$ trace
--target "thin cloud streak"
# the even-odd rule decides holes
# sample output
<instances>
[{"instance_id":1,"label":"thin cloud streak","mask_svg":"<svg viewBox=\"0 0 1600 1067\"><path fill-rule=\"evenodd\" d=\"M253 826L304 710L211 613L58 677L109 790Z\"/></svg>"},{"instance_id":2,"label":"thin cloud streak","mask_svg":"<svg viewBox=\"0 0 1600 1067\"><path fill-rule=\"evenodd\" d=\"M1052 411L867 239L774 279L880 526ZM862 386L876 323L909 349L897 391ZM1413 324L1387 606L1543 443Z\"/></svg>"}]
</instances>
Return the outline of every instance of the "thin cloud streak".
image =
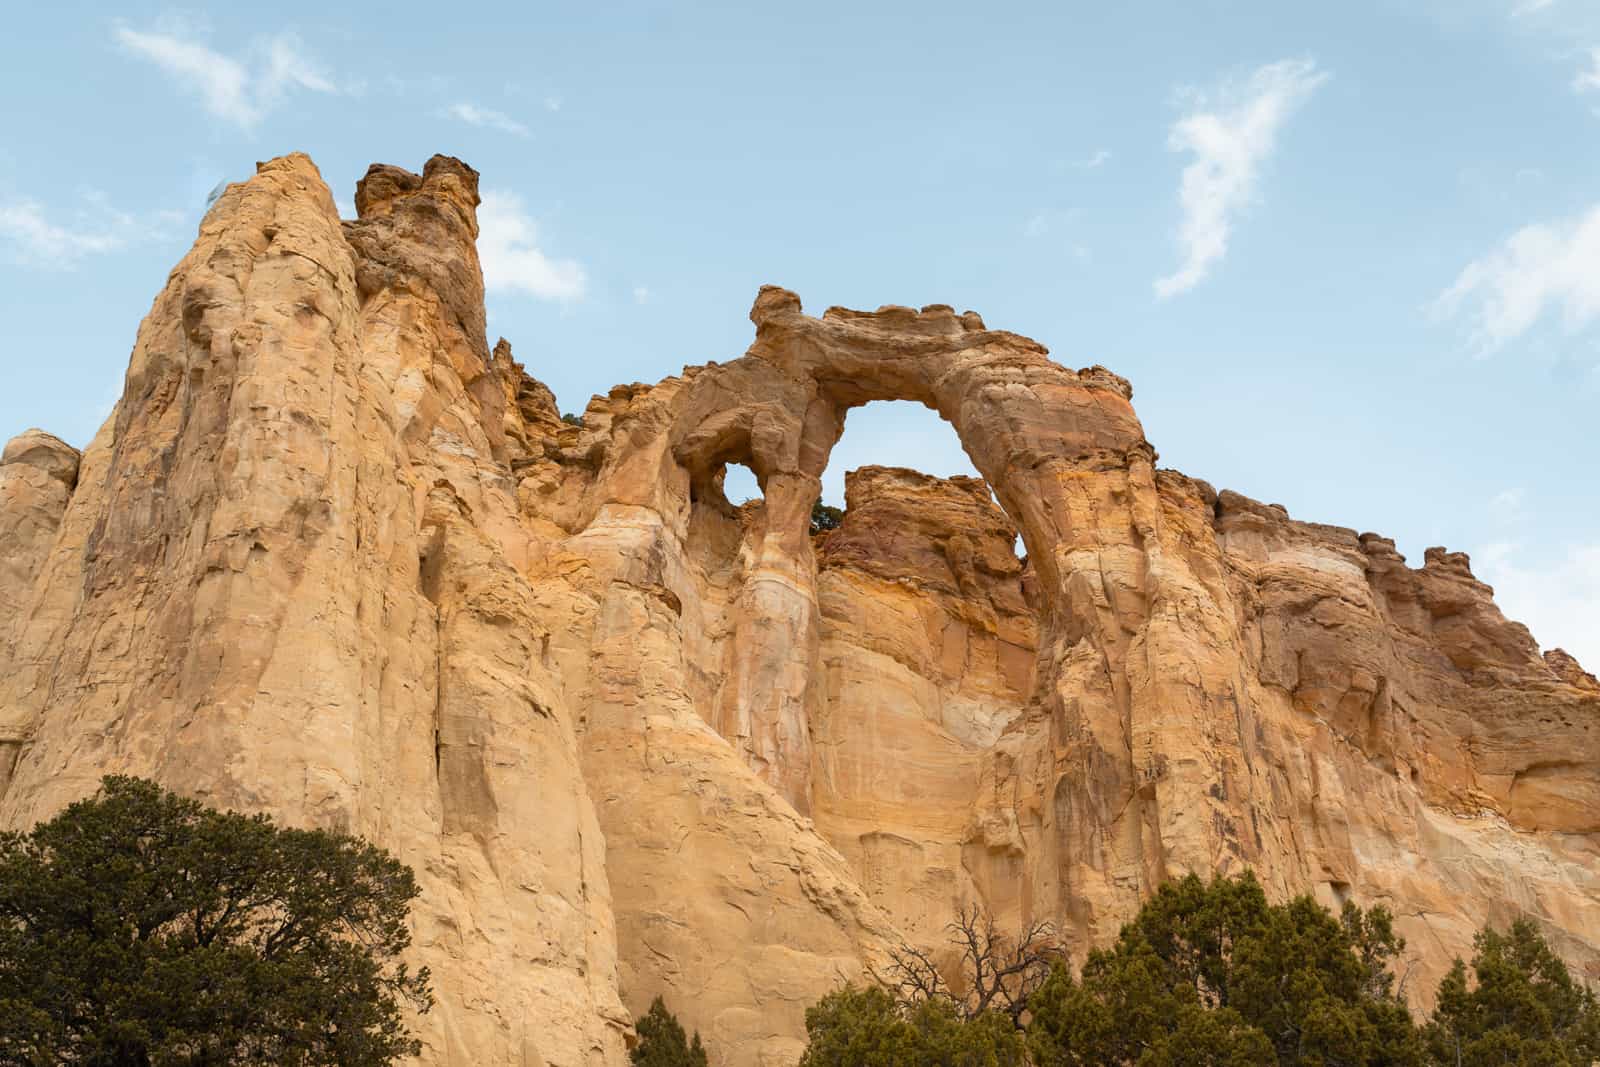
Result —
<instances>
[{"instance_id":1,"label":"thin cloud streak","mask_svg":"<svg viewBox=\"0 0 1600 1067\"><path fill-rule=\"evenodd\" d=\"M1578 73L1574 78L1571 86L1573 91L1580 94L1595 91L1600 91L1600 47L1590 49L1588 53L1589 69Z\"/></svg>"},{"instance_id":2,"label":"thin cloud streak","mask_svg":"<svg viewBox=\"0 0 1600 1067\"><path fill-rule=\"evenodd\" d=\"M1183 217L1177 237L1184 259L1177 271L1154 282L1157 296L1163 299L1188 291L1200 283L1225 256L1236 217L1255 197L1261 168L1273 152L1279 130L1299 106L1330 77L1309 59L1279 61L1256 70L1242 87L1230 85L1199 99L1195 108L1172 125L1167 144L1172 151L1191 153L1195 158L1182 172L1179 194Z\"/></svg>"},{"instance_id":3,"label":"thin cloud streak","mask_svg":"<svg viewBox=\"0 0 1600 1067\"><path fill-rule=\"evenodd\" d=\"M521 137L528 137L530 132L527 126L503 113L492 109L483 108L468 102L459 102L447 108L445 114L473 126L494 129Z\"/></svg>"},{"instance_id":4,"label":"thin cloud streak","mask_svg":"<svg viewBox=\"0 0 1600 1067\"><path fill-rule=\"evenodd\" d=\"M339 93L338 87L306 56L298 38L286 32L259 44L253 67L205 46L185 31L142 31L118 24L112 34L124 51L162 68L182 89L198 96L204 109L214 116L248 130L259 122L293 90L300 89L327 94Z\"/></svg>"},{"instance_id":5,"label":"thin cloud streak","mask_svg":"<svg viewBox=\"0 0 1600 1067\"><path fill-rule=\"evenodd\" d=\"M50 222L40 204L33 201L17 201L0 207L0 236L19 258L27 262L60 269L73 266L84 256L113 251L124 246L126 240L114 230L84 230L72 229Z\"/></svg>"},{"instance_id":6,"label":"thin cloud streak","mask_svg":"<svg viewBox=\"0 0 1600 1067\"><path fill-rule=\"evenodd\" d=\"M83 204L70 223L53 220L44 206L36 200L18 197L0 201L0 247L12 262L50 270L71 270L88 258L118 251L138 241L165 240L173 235L172 227L184 219L182 212L162 211L142 217L115 208L103 192L91 189L81 192Z\"/></svg>"},{"instance_id":7,"label":"thin cloud streak","mask_svg":"<svg viewBox=\"0 0 1600 1067\"><path fill-rule=\"evenodd\" d=\"M1490 501L1490 512L1498 523L1507 524L1518 522L1526 517L1524 502L1526 494L1524 489L1517 487L1504 490L1494 495Z\"/></svg>"}]
</instances>

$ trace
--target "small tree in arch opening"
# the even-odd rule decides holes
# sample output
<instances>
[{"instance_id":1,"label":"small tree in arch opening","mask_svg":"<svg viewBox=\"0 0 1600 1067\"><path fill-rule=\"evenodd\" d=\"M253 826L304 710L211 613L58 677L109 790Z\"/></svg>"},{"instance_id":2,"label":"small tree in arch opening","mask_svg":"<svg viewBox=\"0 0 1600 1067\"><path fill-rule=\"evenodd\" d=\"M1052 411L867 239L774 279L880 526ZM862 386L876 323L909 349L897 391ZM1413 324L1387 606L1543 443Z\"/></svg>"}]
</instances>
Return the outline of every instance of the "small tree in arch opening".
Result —
<instances>
[{"instance_id":1,"label":"small tree in arch opening","mask_svg":"<svg viewBox=\"0 0 1600 1067\"><path fill-rule=\"evenodd\" d=\"M820 498L813 505L810 518L810 533L814 535L834 530L838 528L842 522L844 512L839 508L824 504Z\"/></svg>"}]
</instances>

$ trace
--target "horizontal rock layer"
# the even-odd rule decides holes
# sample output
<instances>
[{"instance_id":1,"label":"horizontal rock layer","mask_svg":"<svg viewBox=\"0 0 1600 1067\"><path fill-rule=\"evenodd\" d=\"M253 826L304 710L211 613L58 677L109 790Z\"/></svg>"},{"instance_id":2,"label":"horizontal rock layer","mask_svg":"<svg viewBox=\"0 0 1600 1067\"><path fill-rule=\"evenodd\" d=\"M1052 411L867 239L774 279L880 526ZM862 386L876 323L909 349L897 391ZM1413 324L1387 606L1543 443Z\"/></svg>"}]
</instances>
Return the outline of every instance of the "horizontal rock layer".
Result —
<instances>
[{"instance_id":1,"label":"horizontal rock layer","mask_svg":"<svg viewBox=\"0 0 1600 1067\"><path fill-rule=\"evenodd\" d=\"M37 431L11 442L0 467L0 826L25 826L89 792L104 772L144 773L211 802L366 834L417 869L416 960L433 968L440 1005L417 1023L427 1064L623 1065L630 1018L659 993L725 1064L793 1064L803 1047L803 1008L905 939L936 951L957 908L978 903L1012 926L1048 919L1076 952L1106 941L1160 880L1182 872L1256 870L1272 892L1389 906L1409 941L1410 989L1425 993L1482 922L1531 914L1573 963L1600 977L1600 683L1501 615L1464 555L1433 549L1412 569L1383 537L1309 522L1157 466L1122 379L1103 368L1067 370L1033 342L941 305L805 315L794 293L764 287L751 312L757 337L744 357L596 397L573 426L502 342L487 344L476 246L477 173L438 156L420 174L375 165L357 190L358 219L341 223L311 161L290 155L223 193L140 329L118 409L83 455ZM850 409L884 398L921 401L949 422L983 479L943 479L874 466L850 474L843 525L813 538L808 516ZM754 470L764 499L734 508L721 492L728 463Z\"/></svg>"}]
</instances>

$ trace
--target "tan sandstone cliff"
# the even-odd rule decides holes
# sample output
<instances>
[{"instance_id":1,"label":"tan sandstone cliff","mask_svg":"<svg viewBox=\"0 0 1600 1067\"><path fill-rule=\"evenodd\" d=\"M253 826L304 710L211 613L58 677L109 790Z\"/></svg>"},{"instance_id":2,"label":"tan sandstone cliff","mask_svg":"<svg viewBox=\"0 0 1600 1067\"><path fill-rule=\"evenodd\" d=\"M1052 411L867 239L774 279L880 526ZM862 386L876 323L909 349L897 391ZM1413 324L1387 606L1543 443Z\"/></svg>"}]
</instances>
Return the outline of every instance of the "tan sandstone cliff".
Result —
<instances>
[{"instance_id":1,"label":"tan sandstone cliff","mask_svg":"<svg viewBox=\"0 0 1600 1067\"><path fill-rule=\"evenodd\" d=\"M343 222L310 159L271 160L220 197L138 333L120 405L83 456L45 433L23 434L0 457L0 826L30 825L119 770L149 775L210 801L366 834L417 869L416 956L434 969L440 1005L419 1022L426 1063L621 1067L630 1017L659 992L725 1064L790 1065L803 1047L803 1007L905 938L934 947L958 906L980 902L1010 925L1048 918L1077 950L1107 939L1160 879L1185 871L1256 869L1273 893L1388 904L1410 942L1413 988L1427 988L1483 921L1530 913L1572 961L1600 977L1600 684L1500 614L1463 555L1434 550L1413 570L1382 537L1312 523L1156 466L1123 379L1102 368L1067 370L1038 344L941 305L805 316L794 293L765 287L751 312L757 337L746 356L593 399L579 428L560 420L553 396L486 336L476 247L477 173L439 156L420 175L375 165L357 190L358 220ZM922 401L954 427L983 481L869 467L849 475L843 526L813 539L807 518L849 409L880 398ZM734 508L720 488L729 462L755 471L765 499Z\"/></svg>"}]
</instances>

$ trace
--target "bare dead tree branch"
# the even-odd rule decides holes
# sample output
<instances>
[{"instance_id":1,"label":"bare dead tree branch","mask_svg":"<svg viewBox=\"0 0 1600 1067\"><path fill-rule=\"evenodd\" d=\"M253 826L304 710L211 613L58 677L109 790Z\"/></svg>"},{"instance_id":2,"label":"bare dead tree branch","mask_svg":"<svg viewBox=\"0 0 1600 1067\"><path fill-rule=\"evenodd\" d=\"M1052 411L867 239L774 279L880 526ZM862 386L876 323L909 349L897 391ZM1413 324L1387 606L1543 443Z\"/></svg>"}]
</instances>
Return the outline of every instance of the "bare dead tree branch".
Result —
<instances>
[{"instance_id":1,"label":"bare dead tree branch","mask_svg":"<svg viewBox=\"0 0 1600 1067\"><path fill-rule=\"evenodd\" d=\"M901 945L891 951L887 974L871 973L878 984L895 992L897 999L909 1003L938 999L954 1000L937 967L929 955L922 950L909 945Z\"/></svg>"},{"instance_id":2,"label":"bare dead tree branch","mask_svg":"<svg viewBox=\"0 0 1600 1067\"><path fill-rule=\"evenodd\" d=\"M879 984L894 992L902 1003L914 1004L927 1000L942 1000L950 1004L961 1018L971 1019L993 1010L1007 1016L1018 1029L1024 1028L1029 999L1049 975L1052 965L1063 956L1053 925L1045 921L1033 921L1015 939L1005 934L986 910L976 905L963 908L949 926L950 942L958 951L959 980L952 976L961 992L954 990L927 951L905 944L892 951L885 974L872 974Z\"/></svg>"}]
</instances>

